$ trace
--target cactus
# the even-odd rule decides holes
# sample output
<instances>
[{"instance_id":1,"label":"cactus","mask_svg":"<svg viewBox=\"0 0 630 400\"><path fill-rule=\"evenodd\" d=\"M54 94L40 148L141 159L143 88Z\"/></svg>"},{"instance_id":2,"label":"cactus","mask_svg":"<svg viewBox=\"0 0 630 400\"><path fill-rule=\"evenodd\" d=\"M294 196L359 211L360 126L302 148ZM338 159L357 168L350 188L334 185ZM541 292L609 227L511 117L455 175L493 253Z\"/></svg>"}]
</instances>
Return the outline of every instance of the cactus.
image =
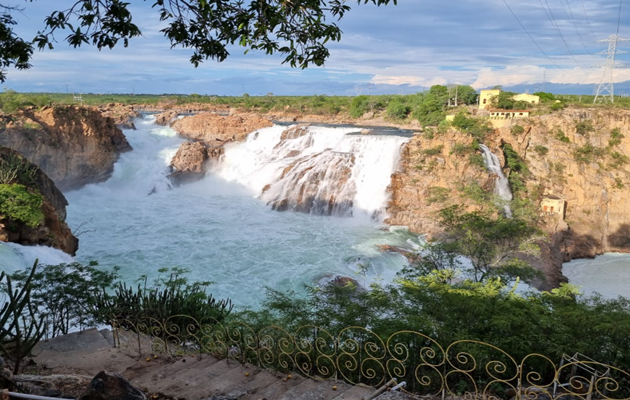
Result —
<instances>
[{"instance_id":1,"label":"cactus","mask_svg":"<svg viewBox=\"0 0 630 400\"><path fill-rule=\"evenodd\" d=\"M45 331L43 323L39 320L35 309L31 301L31 283L37 267L38 261L36 260L27 279L22 287L14 290L11 277L0 272L0 282L3 286L4 291L8 297L8 301L0 307L0 354L6 359L12 361L13 365L13 374L18 373L22 360L29 355L33 348L41 338Z\"/></svg>"}]
</instances>

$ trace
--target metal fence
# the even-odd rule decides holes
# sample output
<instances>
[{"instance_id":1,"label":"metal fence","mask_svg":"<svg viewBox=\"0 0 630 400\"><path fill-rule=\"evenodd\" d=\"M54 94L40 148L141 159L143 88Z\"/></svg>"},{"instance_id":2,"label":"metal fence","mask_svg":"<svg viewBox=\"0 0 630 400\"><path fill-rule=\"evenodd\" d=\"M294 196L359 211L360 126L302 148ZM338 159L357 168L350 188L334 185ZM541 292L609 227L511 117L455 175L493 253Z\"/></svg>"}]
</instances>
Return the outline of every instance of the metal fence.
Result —
<instances>
[{"instance_id":1,"label":"metal fence","mask_svg":"<svg viewBox=\"0 0 630 400\"><path fill-rule=\"evenodd\" d=\"M213 320L201 321L181 315L162 320L147 317L139 320L117 320L113 323L116 346L130 353L183 355L188 354L207 354L286 372L294 371L309 377L319 377L327 379L342 379L352 384L362 384L377 387L394 378L406 382L405 391L419 395L456 396L470 396L474 398L499 398L514 397L518 400L538 400L603 399L630 400L630 373L615 367L575 356L556 361L542 354L530 354L518 361L507 352L491 344L473 340L460 340L445 346L423 333L412 331L401 331L384 338L363 327L348 327L335 334L316 326L303 326L290 333L278 326L271 326L256 330L244 323L235 322L223 324Z\"/></svg>"}]
</instances>

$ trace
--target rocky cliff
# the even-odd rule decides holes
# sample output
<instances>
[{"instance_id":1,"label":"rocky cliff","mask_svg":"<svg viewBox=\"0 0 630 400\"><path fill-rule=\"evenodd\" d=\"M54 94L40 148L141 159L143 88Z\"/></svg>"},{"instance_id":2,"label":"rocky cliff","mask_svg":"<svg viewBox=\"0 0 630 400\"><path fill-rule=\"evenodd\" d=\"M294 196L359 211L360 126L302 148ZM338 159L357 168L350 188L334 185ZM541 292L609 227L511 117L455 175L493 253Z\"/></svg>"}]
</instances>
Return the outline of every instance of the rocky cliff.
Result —
<instances>
[{"instance_id":1,"label":"rocky cliff","mask_svg":"<svg viewBox=\"0 0 630 400\"><path fill-rule=\"evenodd\" d=\"M540 210L544 229L554 237L555 242L561 249L564 260L593 257L604 252L630 252L630 127L630 111L611 109L567 109L560 113L535 117L523 122L513 121L511 125L499 129L495 138L495 143L509 143L525 159L531 173L527 180L528 192L559 196L566 201L565 217ZM512 135L512 127L519 124L525 129L520 133Z\"/></svg>"},{"instance_id":2,"label":"rocky cliff","mask_svg":"<svg viewBox=\"0 0 630 400\"><path fill-rule=\"evenodd\" d=\"M134 121L136 118L140 118L143 116L131 105L127 105L120 103L110 103L106 105L99 106L98 109L104 117L112 118L119 129L130 129L134 130L136 129Z\"/></svg>"},{"instance_id":3,"label":"rocky cliff","mask_svg":"<svg viewBox=\"0 0 630 400\"><path fill-rule=\"evenodd\" d=\"M42 221L34 226L30 226L22 221L5 215L0 215L0 241L6 241L18 243L24 245L43 245L56 248L74 256L78 248L78 240L73 234L65 222L67 200L51 179L40 169L36 165L32 164L16 151L0 146L0 166L1 184L6 185L21 184L27 187L30 192L41 195L42 199L41 208L43 215Z\"/></svg>"},{"instance_id":4,"label":"rocky cliff","mask_svg":"<svg viewBox=\"0 0 630 400\"><path fill-rule=\"evenodd\" d=\"M0 128L0 145L14 149L25 155L28 160L37 165L53 180L60 190L69 190L79 188L87 184L104 181L110 177L115 163L121 152L132 150L121 130L117 128L112 118L102 116L96 108L70 107L46 107L40 110L25 110L15 116L5 117Z\"/></svg>"},{"instance_id":5,"label":"rocky cliff","mask_svg":"<svg viewBox=\"0 0 630 400\"><path fill-rule=\"evenodd\" d=\"M531 201L530 209L541 228L551 240L541 244L542 258L533 264L545 273L549 282L541 287L546 289L566 280L561 274L562 263L576 258L589 258L605 252L630 252L630 111L611 109L567 109L557 113L533 117L525 120L512 120L489 135L485 142L500 159L506 175L512 174L503 152L508 144L527 165L528 172L522 174L524 187L517 195L517 200ZM404 149L401 161L401 170L392 177L388 224L405 225L415 232L435 236L442 232L435 218L437 211L452 204L463 204L470 210L483 209L483 200L488 201L494 189L495 177L486 171L470 137L454 130L444 134L428 134L415 136ZM542 201L553 196L566 201L566 212L562 215L543 209Z\"/></svg>"}]
</instances>

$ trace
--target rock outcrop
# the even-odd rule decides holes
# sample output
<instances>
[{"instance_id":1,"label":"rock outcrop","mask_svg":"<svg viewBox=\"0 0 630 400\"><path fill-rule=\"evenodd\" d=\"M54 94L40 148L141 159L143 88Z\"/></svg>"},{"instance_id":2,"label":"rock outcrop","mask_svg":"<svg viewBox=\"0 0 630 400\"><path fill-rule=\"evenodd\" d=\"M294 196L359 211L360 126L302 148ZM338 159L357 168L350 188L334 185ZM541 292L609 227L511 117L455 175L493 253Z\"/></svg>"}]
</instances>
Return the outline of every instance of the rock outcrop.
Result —
<instances>
[{"instance_id":1,"label":"rock outcrop","mask_svg":"<svg viewBox=\"0 0 630 400\"><path fill-rule=\"evenodd\" d=\"M204 145L199 142L188 142L182 144L173 158L170 166L173 172L168 177L177 185L192 182L202 179L205 175L206 171L206 165L209 158L208 150Z\"/></svg>"},{"instance_id":2,"label":"rock outcrop","mask_svg":"<svg viewBox=\"0 0 630 400\"><path fill-rule=\"evenodd\" d=\"M18 151L30 161L40 167L55 183L60 190L76 189L88 184L107 180L113 171L113 166L122 152L129 151L131 147L121 130L116 127L113 118L103 117L96 108L69 107L45 107L40 110L25 110L15 117L5 117L5 128L0 130L0 144Z\"/></svg>"},{"instance_id":3,"label":"rock outcrop","mask_svg":"<svg viewBox=\"0 0 630 400\"><path fill-rule=\"evenodd\" d=\"M24 245L43 245L59 249L74 256L78 248L78 240L65 222L67 200L51 179L37 166L30 163L16 151L0 146L0 164L3 164L11 159L10 163L22 162L32 173L32 179L28 182L22 182L17 178L4 184L15 183L23 184L33 191L39 192L43 198L43 202L41 206L44 216L43 222L33 227L16 220L0 216L0 241L14 242ZM0 165L1 168L6 166Z\"/></svg>"},{"instance_id":4,"label":"rock outcrop","mask_svg":"<svg viewBox=\"0 0 630 400\"><path fill-rule=\"evenodd\" d=\"M210 143L216 142L225 143L233 141L241 141L246 138L248 134L256 130L273 126L273 123L269 120L256 115L230 116L223 116L212 113L202 113L196 115L185 117L175 121L171 126L179 135L192 140Z\"/></svg>"},{"instance_id":5,"label":"rock outcrop","mask_svg":"<svg viewBox=\"0 0 630 400\"><path fill-rule=\"evenodd\" d=\"M421 233L433 237L443 232L437 221L437 213L443 208L457 204L464 205L469 212L482 208L466 195L466 189L478 186L487 191L493 191L495 177L481 165L470 163L471 155L477 154L471 137L454 131L441 135L431 138L420 135L414 136L404 148L401 157L401 170L393 175L390 187L391 199L387 210L389 217L385 222L391 225L408 226L411 231Z\"/></svg>"},{"instance_id":6,"label":"rock outcrop","mask_svg":"<svg viewBox=\"0 0 630 400\"><path fill-rule=\"evenodd\" d=\"M143 117L137 110L136 111L134 106L122 104L123 103L111 103L104 106L98 107L98 109L104 117L112 118L119 129L126 129L135 130L136 128L134 123L134 119Z\"/></svg>"},{"instance_id":7,"label":"rock outcrop","mask_svg":"<svg viewBox=\"0 0 630 400\"><path fill-rule=\"evenodd\" d=\"M179 114L177 111L171 110L169 110L155 115L156 119L155 124L162 126L166 126L170 125L171 121L176 118Z\"/></svg>"},{"instance_id":8,"label":"rock outcrop","mask_svg":"<svg viewBox=\"0 0 630 400\"><path fill-rule=\"evenodd\" d=\"M101 371L92 380L88 389L80 398L80 400L146 400L146 395L138 389L132 386L130 382L118 373L106 371Z\"/></svg>"}]
</instances>

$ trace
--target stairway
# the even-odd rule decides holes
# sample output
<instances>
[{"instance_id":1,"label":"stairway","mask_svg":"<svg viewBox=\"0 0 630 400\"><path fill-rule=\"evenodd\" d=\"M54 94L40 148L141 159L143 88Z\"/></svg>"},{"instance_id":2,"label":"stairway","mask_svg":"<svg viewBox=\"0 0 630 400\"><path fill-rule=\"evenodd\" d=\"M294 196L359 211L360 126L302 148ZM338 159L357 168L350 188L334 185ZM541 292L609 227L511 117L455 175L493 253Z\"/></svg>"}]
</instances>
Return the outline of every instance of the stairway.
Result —
<instances>
[{"instance_id":1,"label":"stairway","mask_svg":"<svg viewBox=\"0 0 630 400\"><path fill-rule=\"evenodd\" d=\"M133 357L114 347L111 331L107 330L90 329L82 332L77 332L40 342L34 351L36 363L50 370L55 374L73 374L93 376L104 369L122 374L126 378L135 386L152 395L157 394L191 400L203 399L282 400L359 400L371 395L376 389L363 386L353 386L340 381L306 378L293 373L289 375L226 359L222 360L209 355L197 356L181 356L173 357L165 355L146 357Z\"/></svg>"}]
</instances>

